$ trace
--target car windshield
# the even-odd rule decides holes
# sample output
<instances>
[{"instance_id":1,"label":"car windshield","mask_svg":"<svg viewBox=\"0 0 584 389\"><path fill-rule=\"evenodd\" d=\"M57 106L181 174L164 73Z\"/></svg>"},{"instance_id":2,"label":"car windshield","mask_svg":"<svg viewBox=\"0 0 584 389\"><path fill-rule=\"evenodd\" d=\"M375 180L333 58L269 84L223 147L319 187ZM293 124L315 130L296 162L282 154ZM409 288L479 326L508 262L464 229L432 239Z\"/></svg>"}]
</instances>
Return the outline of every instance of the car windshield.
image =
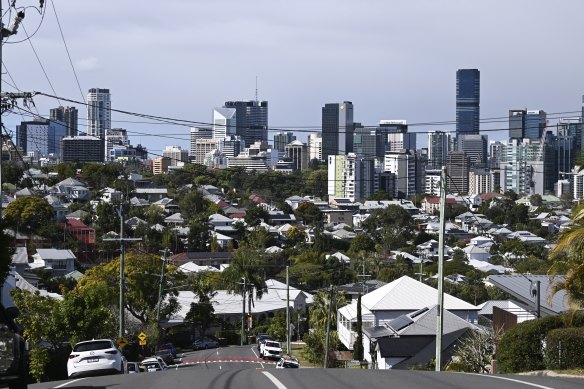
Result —
<instances>
[{"instance_id":1,"label":"car windshield","mask_svg":"<svg viewBox=\"0 0 584 389\"><path fill-rule=\"evenodd\" d=\"M279 343L275 342L272 342L268 341L267 343L266 341L266 346L269 347L273 347L278 348L280 347Z\"/></svg>"},{"instance_id":2,"label":"car windshield","mask_svg":"<svg viewBox=\"0 0 584 389\"><path fill-rule=\"evenodd\" d=\"M112 343L109 341L96 341L92 342L87 342L81 343L76 345L73 351L76 352L81 352L98 350L109 349L113 348Z\"/></svg>"},{"instance_id":3,"label":"car windshield","mask_svg":"<svg viewBox=\"0 0 584 389\"><path fill-rule=\"evenodd\" d=\"M149 363L145 363L144 365L145 369L149 370L150 369L161 369L161 365L155 362L151 362Z\"/></svg>"}]
</instances>

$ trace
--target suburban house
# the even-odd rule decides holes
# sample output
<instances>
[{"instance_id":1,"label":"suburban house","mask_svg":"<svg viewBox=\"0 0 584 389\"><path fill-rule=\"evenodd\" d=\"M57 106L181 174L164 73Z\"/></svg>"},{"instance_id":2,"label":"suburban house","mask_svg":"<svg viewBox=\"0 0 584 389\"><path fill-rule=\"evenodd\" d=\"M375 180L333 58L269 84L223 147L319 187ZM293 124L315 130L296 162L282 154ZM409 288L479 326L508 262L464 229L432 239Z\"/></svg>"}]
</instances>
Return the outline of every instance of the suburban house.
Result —
<instances>
[{"instance_id":1,"label":"suburban house","mask_svg":"<svg viewBox=\"0 0 584 389\"><path fill-rule=\"evenodd\" d=\"M383 326L399 316L409 314L417 310L431 306L438 302L438 290L432 287L407 276L404 276L363 296L361 300L361 306L363 328ZM357 321L357 301L338 309L337 328L339 340L351 351L357 334L353 331ZM469 323L477 323L479 308L462 300L445 293L444 298L444 308Z\"/></svg>"},{"instance_id":2,"label":"suburban house","mask_svg":"<svg viewBox=\"0 0 584 389\"><path fill-rule=\"evenodd\" d=\"M286 310L287 302L287 291L286 284L273 279L266 280L267 292L264 292L261 298L257 298L254 291L253 305L251 303L251 314L255 323L260 318L271 316L277 311ZM241 294L230 293L225 290L219 290L211 299L215 315L229 322L238 323L241 321L242 309L244 302ZM198 303L197 295L191 291L179 291L178 300L181 309L162 325L169 327L182 324L191 307L191 303ZM290 308L295 311L305 312L307 306L313 302L313 296L308 293L290 286L289 290ZM246 303L246 311L250 308Z\"/></svg>"},{"instance_id":3,"label":"suburban house","mask_svg":"<svg viewBox=\"0 0 584 389\"><path fill-rule=\"evenodd\" d=\"M76 257L71 250L65 249L37 249L37 253L32 255L33 261L29 266L34 269L41 268L51 271L54 276L62 276L75 270L75 264Z\"/></svg>"},{"instance_id":4,"label":"suburban house","mask_svg":"<svg viewBox=\"0 0 584 389\"><path fill-rule=\"evenodd\" d=\"M377 369L409 369L422 366L426 368L436 355L436 328L438 309L438 305L433 305L400 316L380 326L370 327L363 330L363 342L364 358ZM443 313L443 333L441 346L443 361L447 362L453 354L456 343L469 329L480 329L473 324L446 310Z\"/></svg>"}]
</instances>

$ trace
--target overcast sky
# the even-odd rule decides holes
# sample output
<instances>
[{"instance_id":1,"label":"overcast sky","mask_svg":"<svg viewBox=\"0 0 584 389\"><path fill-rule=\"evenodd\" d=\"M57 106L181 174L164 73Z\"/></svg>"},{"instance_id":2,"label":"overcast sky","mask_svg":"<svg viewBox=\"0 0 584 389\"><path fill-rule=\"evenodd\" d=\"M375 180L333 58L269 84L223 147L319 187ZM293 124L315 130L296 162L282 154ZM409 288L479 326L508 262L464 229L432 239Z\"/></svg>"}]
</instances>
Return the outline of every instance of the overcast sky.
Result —
<instances>
[{"instance_id":1,"label":"overcast sky","mask_svg":"<svg viewBox=\"0 0 584 389\"><path fill-rule=\"evenodd\" d=\"M455 77L457 68L478 68L481 73L481 118L505 117L511 108L544 109L553 123L560 116L572 116L581 108L584 91L584 54L582 50L584 1L502 0L203 0L52 0L84 95L91 88L110 88L114 109L209 123L213 108L227 100L254 99L257 76L259 99L269 101L269 127L288 127L304 140L310 127L317 129L321 124L321 107L326 103L353 101L356 121L373 126L382 119L405 119L410 124L455 120ZM50 0L46 0L46 12L43 21L35 10L28 8L23 25L30 36L41 25L30 41L19 42L27 37L23 28L2 47L3 61L9 73L2 75L2 91L14 91L13 84L22 90L54 93L33 51L33 46L57 95L74 100L82 100ZM114 113L112 126L129 129L132 144L141 143L157 154L166 145L178 144L188 149L188 127L122 122L142 119ZM57 100L38 95L34 100L40 115L48 116L49 109L60 105ZM23 118L17 114L2 117L11 132ZM454 126L410 126L410 130L454 130ZM80 132L85 130L86 107L80 105ZM481 124L481 129L507 127L507 122ZM39 5L35 0L17 0L17 6ZM506 133L488 133L490 139L502 139ZM161 135L165 137L139 136L139 132ZM419 136L418 144L426 144L425 135ZM76 105L62 101L61 105Z\"/></svg>"}]
</instances>

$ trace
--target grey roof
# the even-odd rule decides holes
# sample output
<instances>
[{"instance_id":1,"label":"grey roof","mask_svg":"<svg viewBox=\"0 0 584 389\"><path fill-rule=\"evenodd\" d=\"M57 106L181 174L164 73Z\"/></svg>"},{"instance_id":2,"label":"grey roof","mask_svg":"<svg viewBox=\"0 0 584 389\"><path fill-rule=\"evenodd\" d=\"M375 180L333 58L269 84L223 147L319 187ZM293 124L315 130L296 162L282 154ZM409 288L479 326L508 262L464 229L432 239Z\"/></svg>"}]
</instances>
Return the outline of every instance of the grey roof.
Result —
<instances>
[{"instance_id":1,"label":"grey roof","mask_svg":"<svg viewBox=\"0 0 584 389\"><path fill-rule=\"evenodd\" d=\"M85 211L81 210L77 210L75 211L70 213L66 215L66 218L77 218L79 219L84 218L89 215L89 213Z\"/></svg>"},{"instance_id":2,"label":"grey roof","mask_svg":"<svg viewBox=\"0 0 584 389\"><path fill-rule=\"evenodd\" d=\"M68 249L37 249L37 254L43 259L67 259L76 258L72 251Z\"/></svg>"},{"instance_id":3,"label":"grey roof","mask_svg":"<svg viewBox=\"0 0 584 389\"><path fill-rule=\"evenodd\" d=\"M567 294L565 290L560 291L553 295L550 302L549 299L551 292L550 276L545 275L490 275L489 280L493 285L506 292L522 303L527 305L531 310L535 310L537 298L532 296L532 289L534 289L537 281L540 281L540 309L542 315L553 315L570 310L567 299ZM554 281L562 281L564 277L558 276Z\"/></svg>"},{"instance_id":4,"label":"grey roof","mask_svg":"<svg viewBox=\"0 0 584 389\"><path fill-rule=\"evenodd\" d=\"M72 178L68 178L64 180L58 183L57 182L57 186L84 186L84 184L80 181L76 179Z\"/></svg>"},{"instance_id":5,"label":"grey roof","mask_svg":"<svg viewBox=\"0 0 584 389\"><path fill-rule=\"evenodd\" d=\"M12 255L12 259L11 263L15 265L18 264L28 264L28 257L27 248L25 247L16 247L14 254Z\"/></svg>"}]
</instances>

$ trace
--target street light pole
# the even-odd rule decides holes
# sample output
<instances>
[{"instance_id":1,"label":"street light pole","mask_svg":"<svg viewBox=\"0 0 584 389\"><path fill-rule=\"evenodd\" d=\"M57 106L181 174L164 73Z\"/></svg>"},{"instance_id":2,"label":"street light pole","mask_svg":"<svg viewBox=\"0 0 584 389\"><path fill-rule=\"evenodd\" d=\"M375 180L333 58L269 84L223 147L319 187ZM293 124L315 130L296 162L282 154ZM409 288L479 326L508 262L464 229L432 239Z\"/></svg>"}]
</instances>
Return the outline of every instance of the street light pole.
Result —
<instances>
[{"instance_id":1,"label":"street light pole","mask_svg":"<svg viewBox=\"0 0 584 389\"><path fill-rule=\"evenodd\" d=\"M440 210L440 222L438 254L438 302L437 317L436 340L435 371L441 371L442 342L443 330L443 315L444 309L443 305L444 295L443 291L444 265L445 212L447 186L447 176L446 169L443 165L440 180L441 185Z\"/></svg>"}]
</instances>

